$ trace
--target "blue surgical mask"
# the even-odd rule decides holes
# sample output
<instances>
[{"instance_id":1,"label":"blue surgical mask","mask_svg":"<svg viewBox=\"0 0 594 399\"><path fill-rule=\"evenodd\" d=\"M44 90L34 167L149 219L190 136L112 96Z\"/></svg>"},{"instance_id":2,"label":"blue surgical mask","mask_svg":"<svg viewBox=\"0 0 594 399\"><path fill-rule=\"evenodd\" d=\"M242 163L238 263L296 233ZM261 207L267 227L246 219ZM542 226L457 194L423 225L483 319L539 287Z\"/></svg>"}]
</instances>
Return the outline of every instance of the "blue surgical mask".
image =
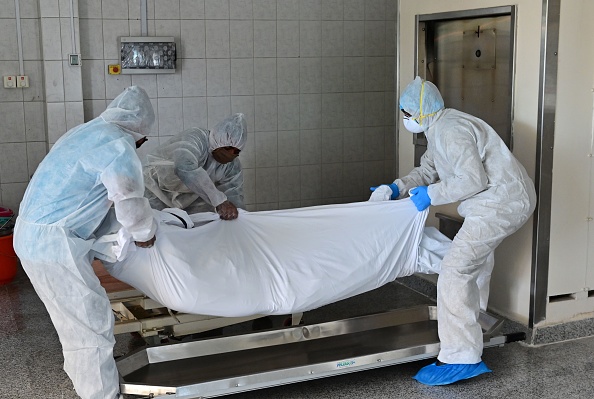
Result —
<instances>
[{"instance_id":1,"label":"blue surgical mask","mask_svg":"<svg viewBox=\"0 0 594 399\"><path fill-rule=\"evenodd\" d=\"M403 119L403 123L405 127L409 132L414 133L421 133L425 130L423 128L416 120L404 117L406 118Z\"/></svg>"}]
</instances>

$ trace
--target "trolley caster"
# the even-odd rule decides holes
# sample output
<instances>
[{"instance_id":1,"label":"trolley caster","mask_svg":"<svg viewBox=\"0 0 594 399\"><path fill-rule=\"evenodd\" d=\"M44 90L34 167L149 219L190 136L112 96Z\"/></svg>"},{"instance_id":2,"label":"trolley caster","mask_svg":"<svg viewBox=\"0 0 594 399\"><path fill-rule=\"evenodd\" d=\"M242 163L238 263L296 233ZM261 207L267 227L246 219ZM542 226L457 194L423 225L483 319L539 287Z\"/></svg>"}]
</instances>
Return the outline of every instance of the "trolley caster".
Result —
<instances>
[{"instance_id":1,"label":"trolley caster","mask_svg":"<svg viewBox=\"0 0 594 399\"><path fill-rule=\"evenodd\" d=\"M273 322L271 317L269 316L265 316L253 320L251 328L252 328L252 331L256 331L265 330L273 328Z\"/></svg>"},{"instance_id":2,"label":"trolley caster","mask_svg":"<svg viewBox=\"0 0 594 399\"><path fill-rule=\"evenodd\" d=\"M285 327L289 327L293 326L293 320L292 316L288 316L283 322L283 326ZM304 321L302 317L297 325L304 325Z\"/></svg>"}]
</instances>

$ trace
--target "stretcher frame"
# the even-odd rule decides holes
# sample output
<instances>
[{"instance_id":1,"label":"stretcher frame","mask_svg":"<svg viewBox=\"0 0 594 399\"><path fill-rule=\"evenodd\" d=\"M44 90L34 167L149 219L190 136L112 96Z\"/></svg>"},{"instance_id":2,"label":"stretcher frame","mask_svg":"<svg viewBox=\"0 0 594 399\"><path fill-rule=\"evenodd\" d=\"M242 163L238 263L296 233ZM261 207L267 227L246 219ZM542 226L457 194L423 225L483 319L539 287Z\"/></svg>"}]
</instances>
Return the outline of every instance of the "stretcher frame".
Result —
<instances>
[{"instance_id":1,"label":"stretcher frame","mask_svg":"<svg viewBox=\"0 0 594 399\"><path fill-rule=\"evenodd\" d=\"M440 346L437 334L436 307L431 305L421 305L413 307L318 324L286 327L271 330L142 348L117 360L122 393L158 399L172 398L187 399L209 398L365 370L436 357ZM504 321L481 311L479 319L483 331L484 347L502 346L506 343L524 339L524 334L499 335Z\"/></svg>"},{"instance_id":2,"label":"stretcher frame","mask_svg":"<svg viewBox=\"0 0 594 399\"><path fill-rule=\"evenodd\" d=\"M222 317L182 313L172 310L153 300L134 288L116 279L110 275L99 260L94 260L93 267L95 272L109 299L115 319L114 328L114 334L137 333L149 344L157 344L172 337L178 338L213 330L263 317L262 315L254 315L243 317ZM302 313L292 314L290 320L293 325L298 325L302 317Z\"/></svg>"}]
</instances>

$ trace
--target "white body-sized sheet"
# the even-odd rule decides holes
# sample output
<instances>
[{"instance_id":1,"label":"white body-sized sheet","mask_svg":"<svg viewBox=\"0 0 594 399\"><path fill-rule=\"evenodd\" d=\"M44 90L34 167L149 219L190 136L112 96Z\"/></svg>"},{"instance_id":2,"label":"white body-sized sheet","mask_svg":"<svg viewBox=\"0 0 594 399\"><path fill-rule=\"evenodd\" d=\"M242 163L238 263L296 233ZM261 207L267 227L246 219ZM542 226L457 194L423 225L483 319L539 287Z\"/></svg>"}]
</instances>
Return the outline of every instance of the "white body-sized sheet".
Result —
<instances>
[{"instance_id":1,"label":"white body-sized sheet","mask_svg":"<svg viewBox=\"0 0 594 399\"><path fill-rule=\"evenodd\" d=\"M434 242L431 250L420 247L427 211L418 212L410 199L396 201L351 203L272 211L242 212L237 220L223 222L215 212L190 215L195 227L185 230L177 218L166 212L154 211L158 226L156 243L152 248L144 249L129 245L123 260L108 263L110 249L119 247L115 242L106 242L96 247L108 270L114 277L131 285L165 306L181 312L228 317L235 317L259 314L290 314L309 310L375 289L402 276L408 276L416 272L429 273L438 272L440 256L436 247L449 245L446 238ZM111 226L114 233L118 226Z\"/></svg>"}]
</instances>

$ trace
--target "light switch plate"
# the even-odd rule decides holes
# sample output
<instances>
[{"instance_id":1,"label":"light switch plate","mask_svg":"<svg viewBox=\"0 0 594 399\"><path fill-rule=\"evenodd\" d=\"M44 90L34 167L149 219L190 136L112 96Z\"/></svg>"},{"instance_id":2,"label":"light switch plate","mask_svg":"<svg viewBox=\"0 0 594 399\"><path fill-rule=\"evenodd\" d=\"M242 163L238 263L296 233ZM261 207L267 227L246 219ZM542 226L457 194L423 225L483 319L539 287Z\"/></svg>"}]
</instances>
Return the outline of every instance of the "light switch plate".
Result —
<instances>
[{"instance_id":1,"label":"light switch plate","mask_svg":"<svg viewBox=\"0 0 594 399\"><path fill-rule=\"evenodd\" d=\"M3 78L4 84L4 88L10 88L8 89L16 88L16 76L4 76Z\"/></svg>"},{"instance_id":2,"label":"light switch plate","mask_svg":"<svg viewBox=\"0 0 594 399\"><path fill-rule=\"evenodd\" d=\"M22 75L16 77L17 87L21 88L25 88L29 87L29 81L28 76L24 75Z\"/></svg>"}]
</instances>

